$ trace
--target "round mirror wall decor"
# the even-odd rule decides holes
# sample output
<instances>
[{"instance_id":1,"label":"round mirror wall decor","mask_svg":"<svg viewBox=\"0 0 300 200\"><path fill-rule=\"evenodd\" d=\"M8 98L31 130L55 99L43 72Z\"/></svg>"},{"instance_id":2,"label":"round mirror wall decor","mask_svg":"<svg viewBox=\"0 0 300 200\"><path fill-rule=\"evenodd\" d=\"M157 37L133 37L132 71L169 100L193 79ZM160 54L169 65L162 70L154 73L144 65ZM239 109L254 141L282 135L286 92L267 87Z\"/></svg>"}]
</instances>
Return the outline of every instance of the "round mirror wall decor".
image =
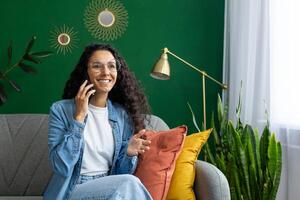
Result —
<instances>
[{"instance_id":1,"label":"round mirror wall decor","mask_svg":"<svg viewBox=\"0 0 300 200\"><path fill-rule=\"evenodd\" d=\"M57 54L61 54L72 53L72 51L73 49L78 47L77 44L79 40L77 36L77 32L74 31L73 28L70 28L64 25L61 27L54 27L56 28L52 31L50 31L51 36L50 37L51 48L53 48L56 50Z\"/></svg>"},{"instance_id":2,"label":"round mirror wall decor","mask_svg":"<svg viewBox=\"0 0 300 200\"><path fill-rule=\"evenodd\" d=\"M128 14L123 4L118 1L112 0L92 0L87 7L84 14L84 23L89 32L96 38L101 40L108 41L114 40L120 37L125 31L127 27L128 23Z\"/></svg>"}]
</instances>

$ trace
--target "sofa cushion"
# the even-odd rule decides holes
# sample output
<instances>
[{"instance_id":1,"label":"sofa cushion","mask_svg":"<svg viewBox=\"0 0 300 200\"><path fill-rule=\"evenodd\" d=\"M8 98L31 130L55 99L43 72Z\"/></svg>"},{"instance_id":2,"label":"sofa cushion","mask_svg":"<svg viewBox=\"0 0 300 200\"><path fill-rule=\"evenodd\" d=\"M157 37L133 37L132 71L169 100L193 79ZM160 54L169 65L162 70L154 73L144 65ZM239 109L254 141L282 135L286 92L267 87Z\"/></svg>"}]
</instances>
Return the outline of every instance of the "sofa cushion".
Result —
<instances>
[{"instance_id":1,"label":"sofa cushion","mask_svg":"<svg viewBox=\"0 0 300 200\"><path fill-rule=\"evenodd\" d=\"M135 174L141 181L145 186L151 195L154 200L161 200L165 199L168 191L171 179L175 166L176 160L182 148L185 137L187 130L187 126L181 126L170 130L157 132L151 131L146 131L145 136L146 138L151 140L150 150L139 156L139 162Z\"/></svg>"},{"instance_id":2,"label":"sofa cushion","mask_svg":"<svg viewBox=\"0 0 300 200\"><path fill-rule=\"evenodd\" d=\"M194 200L196 199L193 188L194 184L196 170L195 169L195 163L197 159L202 147L207 141L212 130L210 129L205 131L188 135L185 140L183 148L176 162L175 171L174 171L170 185L170 188L168 192L167 199L172 200L172 199L183 200L189 199L190 200Z\"/></svg>"},{"instance_id":3,"label":"sofa cushion","mask_svg":"<svg viewBox=\"0 0 300 200\"><path fill-rule=\"evenodd\" d=\"M48 164L48 149L47 145L48 129L48 115L40 114L7 114L5 115L0 115L0 173L0 196L20 196L25 195L38 196L42 195L45 188L52 174L51 170Z\"/></svg>"}]
</instances>

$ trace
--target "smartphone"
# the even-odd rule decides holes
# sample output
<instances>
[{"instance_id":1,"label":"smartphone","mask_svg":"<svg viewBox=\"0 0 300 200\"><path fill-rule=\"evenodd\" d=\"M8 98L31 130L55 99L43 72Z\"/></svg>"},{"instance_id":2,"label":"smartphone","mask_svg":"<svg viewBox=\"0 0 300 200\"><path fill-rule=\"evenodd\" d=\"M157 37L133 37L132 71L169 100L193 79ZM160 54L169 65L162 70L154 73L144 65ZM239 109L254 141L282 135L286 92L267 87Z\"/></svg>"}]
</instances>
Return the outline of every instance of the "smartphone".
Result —
<instances>
[{"instance_id":1,"label":"smartphone","mask_svg":"<svg viewBox=\"0 0 300 200\"><path fill-rule=\"evenodd\" d=\"M87 73L87 71L84 76L84 81L87 80L87 82L86 86L89 86L87 85L91 84L91 82ZM90 88L87 92L88 92L94 89L94 86ZM89 98L89 102L90 100L92 96L92 94Z\"/></svg>"}]
</instances>

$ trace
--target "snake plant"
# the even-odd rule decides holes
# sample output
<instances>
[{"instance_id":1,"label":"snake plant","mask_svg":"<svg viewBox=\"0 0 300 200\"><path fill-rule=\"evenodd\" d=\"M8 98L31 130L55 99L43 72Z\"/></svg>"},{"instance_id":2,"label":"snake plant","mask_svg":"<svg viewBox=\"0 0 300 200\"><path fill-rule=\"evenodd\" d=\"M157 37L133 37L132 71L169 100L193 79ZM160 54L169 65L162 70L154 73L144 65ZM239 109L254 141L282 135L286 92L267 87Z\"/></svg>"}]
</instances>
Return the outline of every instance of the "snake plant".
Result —
<instances>
[{"instance_id":1,"label":"snake plant","mask_svg":"<svg viewBox=\"0 0 300 200\"><path fill-rule=\"evenodd\" d=\"M223 107L220 96L218 96L218 110L216 120L212 114L211 125L213 129L212 136L209 141L205 146L202 152L204 159L216 166L224 173L228 180L230 186L231 198L233 200L272 200L276 198L276 196L280 180L282 161L282 151L280 142L275 139L275 134L270 132L269 123L267 123L260 137L258 129L253 129L250 125L244 124L241 121L239 115L241 109L240 102L236 110L238 118L236 125L234 125L232 121L227 119L227 109Z\"/></svg>"}]
</instances>

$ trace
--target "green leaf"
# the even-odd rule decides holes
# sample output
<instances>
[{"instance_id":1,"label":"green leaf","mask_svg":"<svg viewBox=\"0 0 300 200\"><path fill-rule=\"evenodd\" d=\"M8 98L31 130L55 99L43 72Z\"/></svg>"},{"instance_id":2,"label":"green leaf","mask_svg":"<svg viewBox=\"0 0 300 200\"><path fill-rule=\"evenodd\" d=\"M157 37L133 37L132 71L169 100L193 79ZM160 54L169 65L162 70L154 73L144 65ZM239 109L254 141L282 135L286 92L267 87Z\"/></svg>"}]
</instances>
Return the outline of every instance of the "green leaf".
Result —
<instances>
[{"instance_id":1,"label":"green leaf","mask_svg":"<svg viewBox=\"0 0 300 200\"><path fill-rule=\"evenodd\" d=\"M217 166L217 164L213 155L211 151L211 149L209 143L207 143L209 142L205 143L204 147L206 151L207 155L207 158L209 162L216 166Z\"/></svg>"},{"instance_id":2,"label":"green leaf","mask_svg":"<svg viewBox=\"0 0 300 200\"><path fill-rule=\"evenodd\" d=\"M8 56L8 62L7 66L10 66L11 65L12 55L12 42L11 40L7 50Z\"/></svg>"},{"instance_id":3,"label":"green leaf","mask_svg":"<svg viewBox=\"0 0 300 200\"><path fill-rule=\"evenodd\" d=\"M7 97L5 93L3 85L0 83L0 105L2 105L6 102L7 98Z\"/></svg>"},{"instance_id":4,"label":"green leaf","mask_svg":"<svg viewBox=\"0 0 300 200\"><path fill-rule=\"evenodd\" d=\"M194 113L192 109L192 108L188 102L187 103L189 108L192 115L192 117L193 123L195 127L198 131L199 133L200 131L200 130L196 121Z\"/></svg>"},{"instance_id":5,"label":"green leaf","mask_svg":"<svg viewBox=\"0 0 300 200\"><path fill-rule=\"evenodd\" d=\"M235 182L233 170L235 163L234 158L230 152L228 154L227 168L226 168L227 170L225 174L226 177L228 181L230 189L231 195L231 199L238 199L236 195Z\"/></svg>"},{"instance_id":6,"label":"green leaf","mask_svg":"<svg viewBox=\"0 0 300 200\"><path fill-rule=\"evenodd\" d=\"M247 143L246 140L246 139L249 135L248 136L249 132L247 124L244 128L240 129L236 129L236 131L240 133L242 143L245 149Z\"/></svg>"},{"instance_id":7,"label":"green leaf","mask_svg":"<svg viewBox=\"0 0 300 200\"><path fill-rule=\"evenodd\" d=\"M21 90L21 89L16 82L10 79L9 82L10 85L18 92L22 91Z\"/></svg>"},{"instance_id":8,"label":"green leaf","mask_svg":"<svg viewBox=\"0 0 300 200\"><path fill-rule=\"evenodd\" d=\"M245 150L241 147L239 149L240 153L240 157L239 158L241 163L242 173L244 175L242 175L244 179L244 183L246 187L245 190L246 188L246 193L244 194L245 198L247 194L248 199L251 199L250 184L248 169L248 162L246 156Z\"/></svg>"},{"instance_id":9,"label":"green leaf","mask_svg":"<svg viewBox=\"0 0 300 200\"><path fill-rule=\"evenodd\" d=\"M219 122L222 122L223 121L224 113L222 101L220 95L218 94L217 108L218 114L218 118Z\"/></svg>"},{"instance_id":10,"label":"green leaf","mask_svg":"<svg viewBox=\"0 0 300 200\"><path fill-rule=\"evenodd\" d=\"M31 62L37 64L41 63L41 60L36 57L32 56L28 54L25 54L23 57L23 59Z\"/></svg>"},{"instance_id":11,"label":"green leaf","mask_svg":"<svg viewBox=\"0 0 300 200\"><path fill-rule=\"evenodd\" d=\"M234 143L232 134L230 132L229 125L226 125L226 129L224 126L223 129L223 130L220 134L219 132L221 143L221 145L220 145L223 151L227 153L226 154L227 156L228 152L230 152L234 153L235 151L235 146L232 144Z\"/></svg>"},{"instance_id":12,"label":"green leaf","mask_svg":"<svg viewBox=\"0 0 300 200\"><path fill-rule=\"evenodd\" d=\"M33 74L37 73L37 70L33 67L24 63L19 63L20 68L21 68L24 72Z\"/></svg>"},{"instance_id":13,"label":"green leaf","mask_svg":"<svg viewBox=\"0 0 300 200\"><path fill-rule=\"evenodd\" d=\"M242 181L239 176L238 171L239 171L237 165L236 166L236 161L234 155L229 154L229 160L230 164L228 168L230 167L229 171L230 170L231 170L230 172L231 176L230 174L231 179L230 183L234 185L235 190L236 194L235 194L237 199L240 200L242 196L241 188L241 184L240 181ZM232 187L231 185L230 187Z\"/></svg>"},{"instance_id":14,"label":"green leaf","mask_svg":"<svg viewBox=\"0 0 300 200\"><path fill-rule=\"evenodd\" d=\"M40 52L33 52L29 54L31 55L38 58L42 58L50 56L54 53L50 51L42 51Z\"/></svg>"},{"instance_id":15,"label":"green leaf","mask_svg":"<svg viewBox=\"0 0 300 200\"><path fill-rule=\"evenodd\" d=\"M256 187L251 189L252 190L256 193L257 192L259 192L260 183L261 179L261 172L260 168L261 166L260 162L259 147L259 134L257 129L253 131L252 127L250 125L246 125L244 129L244 135L245 133L248 137L249 135L248 148L248 152L249 156L248 157L251 162L250 166L253 167L253 177L250 176L250 183L253 182L253 187ZM251 179L252 177L252 181Z\"/></svg>"},{"instance_id":16,"label":"green leaf","mask_svg":"<svg viewBox=\"0 0 300 200\"><path fill-rule=\"evenodd\" d=\"M217 147L220 147L221 145L220 141L220 137L215 126L214 117L214 113L212 113L211 120L211 124L212 132L214 140L215 143Z\"/></svg>"},{"instance_id":17,"label":"green leaf","mask_svg":"<svg viewBox=\"0 0 300 200\"><path fill-rule=\"evenodd\" d=\"M251 126L250 125L246 125L245 128L244 128L246 132L245 132L249 137L252 150L251 150L253 153L255 161L256 164L257 162L257 153L256 149L257 149L259 143L257 143L255 136L255 134Z\"/></svg>"},{"instance_id":18,"label":"green leaf","mask_svg":"<svg viewBox=\"0 0 300 200\"><path fill-rule=\"evenodd\" d=\"M262 181L261 183L262 178L261 161L260 152L260 148L259 143L260 145L259 138L259 132L257 128L255 129L254 130L254 134L256 146L255 148L257 149L255 149L256 155L256 160L257 164L256 162L257 174L257 182L259 187L263 186L262 185Z\"/></svg>"},{"instance_id":19,"label":"green leaf","mask_svg":"<svg viewBox=\"0 0 300 200\"><path fill-rule=\"evenodd\" d=\"M240 121L240 117L242 106L242 101L241 103L242 99L241 101L242 96L241 91L242 93L242 81L241 81L239 94L238 105L236 109L236 114L238 121Z\"/></svg>"},{"instance_id":20,"label":"green leaf","mask_svg":"<svg viewBox=\"0 0 300 200\"><path fill-rule=\"evenodd\" d=\"M218 168L224 173L226 173L226 166L224 157L223 153L219 153L221 154L216 155L216 159Z\"/></svg>"},{"instance_id":21,"label":"green leaf","mask_svg":"<svg viewBox=\"0 0 300 200\"><path fill-rule=\"evenodd\" d=\"M263 191L262 194L262 199L265 200L270 200L270 194L269 190L271 186L270 187L271 182L270 184L270 179L268 175L266 178L266 181L263 186L262 191Z\"/></svg>"},{"instance_id":22,"label":"green leaf","mask_svg":"<svg viewBox=\"0 0 300 200\"><path fill-rule=\"evenodd\" d=\"M232 135L235 143L234 145L238 148L242 147L243 146L241 140L240 134L236 131L232 122L233 121L229 121L228 125L229 129L229 133Z\"/></svg>"},{"instance_id":23,"label":"green leaf","mask_svg":"<svg viewBox=\"0 0 300 200\"><path fill-rule=\"evenodd\" d=\"M260 142L260 155L261 161L262 177L261 184L263 184L267 181L265 180L267 175L266 173L267 169L266 171L268 160L268 152L269 140L270 132L268 127L266 125L265 127L262 134Z\"/></svg>"},{"instance_id":24,"label":"green leaf","mask_svg":"<svg viewBox=\"0 0 300 200\"><path fill-rule=\"evenodd\" d=\"M271 179L271 181L273 181L274 177L273 177L276 171L277 161L277 146L275 138L275 134L272 134L270 138L268 149L268 169L270 173Z\"/></svg>"},{"instance_id":25,"label":"green leaf","mask_svg":"<svg viewBox=\"0 0 300 200\"><path fill-rule=\"evenodd\" d=\"M241 188L245 191L243 193L245 197L245 198L249 199L251 198L250 189L249 177L248 170L248 164L245 151L244 146L241 141L241 138L239 134L234 128L232 123L230 121L229 125L229 129L231 134L232 134L234 141L234 145L236 149L237 164L241 169L241 177L243 181L241 182L246 186Z\"/></svg>"},{"instance_id":26,"label":"green leaf","mask_svg":"<svg viewBox=\"0 0 300 200\"><path fill-rule=\"evenodd\" d=\"M282 150L280 142L277 142L277 148L278 152L277 157L277 167L275 179L273 182L273 189L271 193L271 198L275 200L276 198L276 196L280 182L281 175L282 163Z\"/></svg>"},{"instance_id":27,"label":"green leaf","mask_svg":"<svg viewBox=\"0 0 300 200\"><path fill-rule=\"evenodd\" d=\"M248 158L249 172L250 173L249 180L250 185L251 197L253 199L257 199L256 196L256 191L260 190L259 189L257 179L257 167L256 169L257 162L255 158L255 148L253 148L253 141L251 137L251 130L252 130L250 126L249 125L248 129L246 124L246 135L245 141L247 144L247 150L246 157Z\"/></svg>"},{"instance_id":28,"label":"green leaf","mask_svg":"<svg viewBox=\"0 0 300 200\"><path fill-rule=\"evenodd\" d=\"M26 48L25 53L26 54L28 54L32 48L35 42L36 38L34 35L29 42Z\"/></svg>"},{"instance_id":29,"label":"green leaf","mask_svg":"<svg viewBox=\"0 0 300 200\"><path fill-rule=\"evenodd\" d=\"M259 199L256 197L260 196L256 194L259 190L259 187L258 189L255 173L255 166L251 164L249 167L249 180L250 184L251 198L254 199Z\"/></svg>"}]
</instances>

